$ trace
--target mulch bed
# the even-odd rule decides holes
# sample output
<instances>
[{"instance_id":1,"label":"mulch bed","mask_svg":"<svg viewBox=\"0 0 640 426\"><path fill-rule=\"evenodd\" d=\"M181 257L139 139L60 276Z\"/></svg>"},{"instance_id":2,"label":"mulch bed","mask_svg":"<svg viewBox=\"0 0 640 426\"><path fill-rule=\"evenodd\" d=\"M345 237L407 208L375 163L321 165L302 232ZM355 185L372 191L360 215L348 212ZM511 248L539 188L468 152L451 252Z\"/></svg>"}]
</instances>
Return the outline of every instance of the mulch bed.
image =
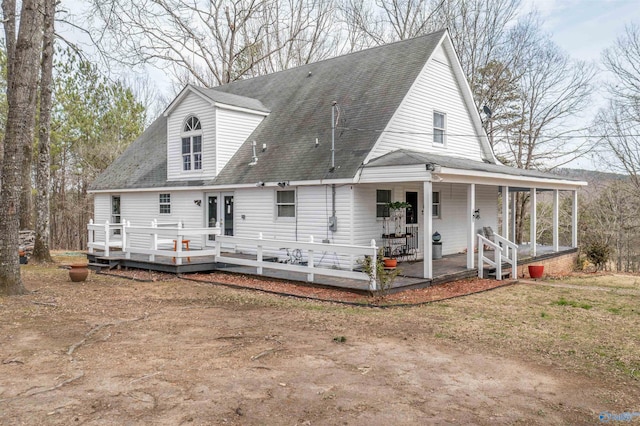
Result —
<instances>
[{"instance_id":1,"label":"mulch bed","mask_svg":"<svg viewBox=\"0 0 640 426\"><path fill-rule=\"evenodd\" d=\"M294 281L290 281L250 275L221 272L186 274L180 278L195 281L223 285L236 288L250 289L287 296L291 296L331 302L380 306L415 305L477 293L512 284L514 281L500 281L474 278L436 285L425 288L408 290L382 296L377 294L369 296L343 289L323 287ZM170 274L137 270L113 270L106 274L144 281L164 281L175 279L175 275Z\"/></svg>"}]
</instances>

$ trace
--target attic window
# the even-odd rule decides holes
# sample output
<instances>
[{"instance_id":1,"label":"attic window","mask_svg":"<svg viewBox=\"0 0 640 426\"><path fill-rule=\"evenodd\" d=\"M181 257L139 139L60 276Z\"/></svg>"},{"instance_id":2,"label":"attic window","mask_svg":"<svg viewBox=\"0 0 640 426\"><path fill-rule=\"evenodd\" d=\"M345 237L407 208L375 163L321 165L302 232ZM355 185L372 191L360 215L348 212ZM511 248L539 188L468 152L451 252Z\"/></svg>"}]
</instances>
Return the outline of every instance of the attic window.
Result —
<instances>
[{"instance_id":1,"label":"attic window","mask_svg":"<svg viewBox=\"0 0 640 426\"><path fill-rule=\"evenodd\" d=\"M201 130L201 125L200 121L197 117L193 116L191 116L187 118L187 119L184 126L184 132L189 132L199 130Z\"/></svg>"},{"instance_id":2,"label":"attic window","mask_svg":"<svg viewBox=\"0 0 640 426\"><path fill-rule=\"evenodd\" d=\"M181 153L182 157L183 171L200 170L202 169L202 129L200 120L194 116L189 116L185 122L183 129L183 133L181 141Z\"/></svg>"},{"instance_id":3,"label":"attic window","mask_svg":"<svg viewBox=\"0 0 640 426\"><path fill-rule=\"evenodd\" d=\"M445 144L446 124L446 117L444 113L436 112L434 110L433 117L433 144L443 145Z\"/></svg>"}]
</instances>

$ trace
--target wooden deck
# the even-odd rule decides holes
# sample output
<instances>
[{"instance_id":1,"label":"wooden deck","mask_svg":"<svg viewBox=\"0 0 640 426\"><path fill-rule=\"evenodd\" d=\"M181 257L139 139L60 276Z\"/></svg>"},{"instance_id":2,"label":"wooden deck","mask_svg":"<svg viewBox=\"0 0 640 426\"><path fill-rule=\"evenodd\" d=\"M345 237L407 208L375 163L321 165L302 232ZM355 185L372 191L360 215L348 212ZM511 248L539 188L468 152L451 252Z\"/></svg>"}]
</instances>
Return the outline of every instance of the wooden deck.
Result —
<instances>
[{"instance_id":1,"label":"wooden deck","mask_svg":"<svg viewBox=\"0 0 640 426\"><path fill-rule=\"evenodd\" d=\"M146 256L132 254L131 259L125 259L121 251L112 251L109 257L105 257L100 254L87 255L90 263L96 269L102 269L94 265L101 263L105 269L109 267L143 269L176 274L203 273L217 271L256 275L256 268L215 262L213 256L197 257L191 258L191 262L184 261L182 265L175 264L171 257L156 256L155 262L150 262ZM423 261L403 262L398 263L398 276L394 282L392 291L399 291L430 286L477 276L478 272L477 268L467 269L465 253L444 256L440 259L433 261L434 279L428 279L422 278L424 265ZM316 275L313 285L336 287L362 292L368 292L368 283L364 281L329 277ZM538 248L538 255L534 258L528 257L528 247L523 247L519 253L519 264L526 263L536 260L563 255L576 249L564 247L558 252L552 252L550 248L542 247ZM306 274L302 273L282 271L271 269L266 264L263 271L263 276L273 278L296 281L306 282ZM255 259L252 255L226 253L225 256L241 257Z\"/></svg>"}]
</instances>

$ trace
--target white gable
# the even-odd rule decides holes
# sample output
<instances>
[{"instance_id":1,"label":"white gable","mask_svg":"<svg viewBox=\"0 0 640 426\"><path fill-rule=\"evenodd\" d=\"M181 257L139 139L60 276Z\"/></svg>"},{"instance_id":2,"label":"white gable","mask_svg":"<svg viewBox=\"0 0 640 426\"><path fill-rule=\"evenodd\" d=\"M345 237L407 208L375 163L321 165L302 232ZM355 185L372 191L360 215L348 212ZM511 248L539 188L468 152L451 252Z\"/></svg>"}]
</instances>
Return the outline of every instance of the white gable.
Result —
<instances>
[{"instance_id":1,"label":"white gable","mask_svg":"<svg viewBox=\"0 0 640 426\"><path fill-rule=\"evenodd\" d=\"M172 180L198 180L215 178L238 149L266 116L264 112L254 111L225 105L209 100L196 91L187 88L178 97L167 110L167 179ZM202 169L196 170L184 171L182 160L182 131L186 118L192 115L200 120L202 128Z\"/></svg>"},{"instance_id":2,"label":"white gable","mask_svg":"<svg viewBox=\"0 0 640 426\"><path fill-rule=\"evenodd\" d=\"M216 150L215 141L216 131L215 112L212 103L207 101L201 96L189 90L171 110L167 118L167 180L203 179L216 177ZM194 115L200 120L202 128L202 170L183 171L181 145L182 130L186 119L189 115Z\"/></svg>"},{"instance_id":3,"label":"white gable","mask_svg":"<svg viewBox=\"0 0 640 426\"><path fill-rule=\"evenodd\" d=\"M483 160L482 142L477 132L478 124L471 115L476 113L468 110L469 99L462 92L469 89L465 81L461 88L456 77L457 58L451 57L451 53L444 49L442 42L434 52L374 147L365 162L399 149L404 149L465 158L479 161ZM444 145L434 143L433 112L445 114L446 132Z\"/></svg>"}]
</instances>

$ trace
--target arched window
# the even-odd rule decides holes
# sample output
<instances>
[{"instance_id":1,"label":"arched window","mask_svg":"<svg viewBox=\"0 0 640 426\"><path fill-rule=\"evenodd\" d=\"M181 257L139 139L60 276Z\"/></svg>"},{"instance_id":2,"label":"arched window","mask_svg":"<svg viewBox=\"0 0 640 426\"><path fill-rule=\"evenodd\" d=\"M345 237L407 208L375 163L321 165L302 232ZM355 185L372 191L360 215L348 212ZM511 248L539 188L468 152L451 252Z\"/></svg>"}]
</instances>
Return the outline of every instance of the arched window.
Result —
<instances>
[{"instance_id":1,"label":"arched window","mask_svg":"<svg viewBox=\"0 0 640 426\"><path fill-rule=\"evenodd\" d=\"M184 171L197 170L202 170L202 129L200 120L194 116L189 116L186 120L183 128L182 137L182 162Z\"/></svg>"}]
</instances>

